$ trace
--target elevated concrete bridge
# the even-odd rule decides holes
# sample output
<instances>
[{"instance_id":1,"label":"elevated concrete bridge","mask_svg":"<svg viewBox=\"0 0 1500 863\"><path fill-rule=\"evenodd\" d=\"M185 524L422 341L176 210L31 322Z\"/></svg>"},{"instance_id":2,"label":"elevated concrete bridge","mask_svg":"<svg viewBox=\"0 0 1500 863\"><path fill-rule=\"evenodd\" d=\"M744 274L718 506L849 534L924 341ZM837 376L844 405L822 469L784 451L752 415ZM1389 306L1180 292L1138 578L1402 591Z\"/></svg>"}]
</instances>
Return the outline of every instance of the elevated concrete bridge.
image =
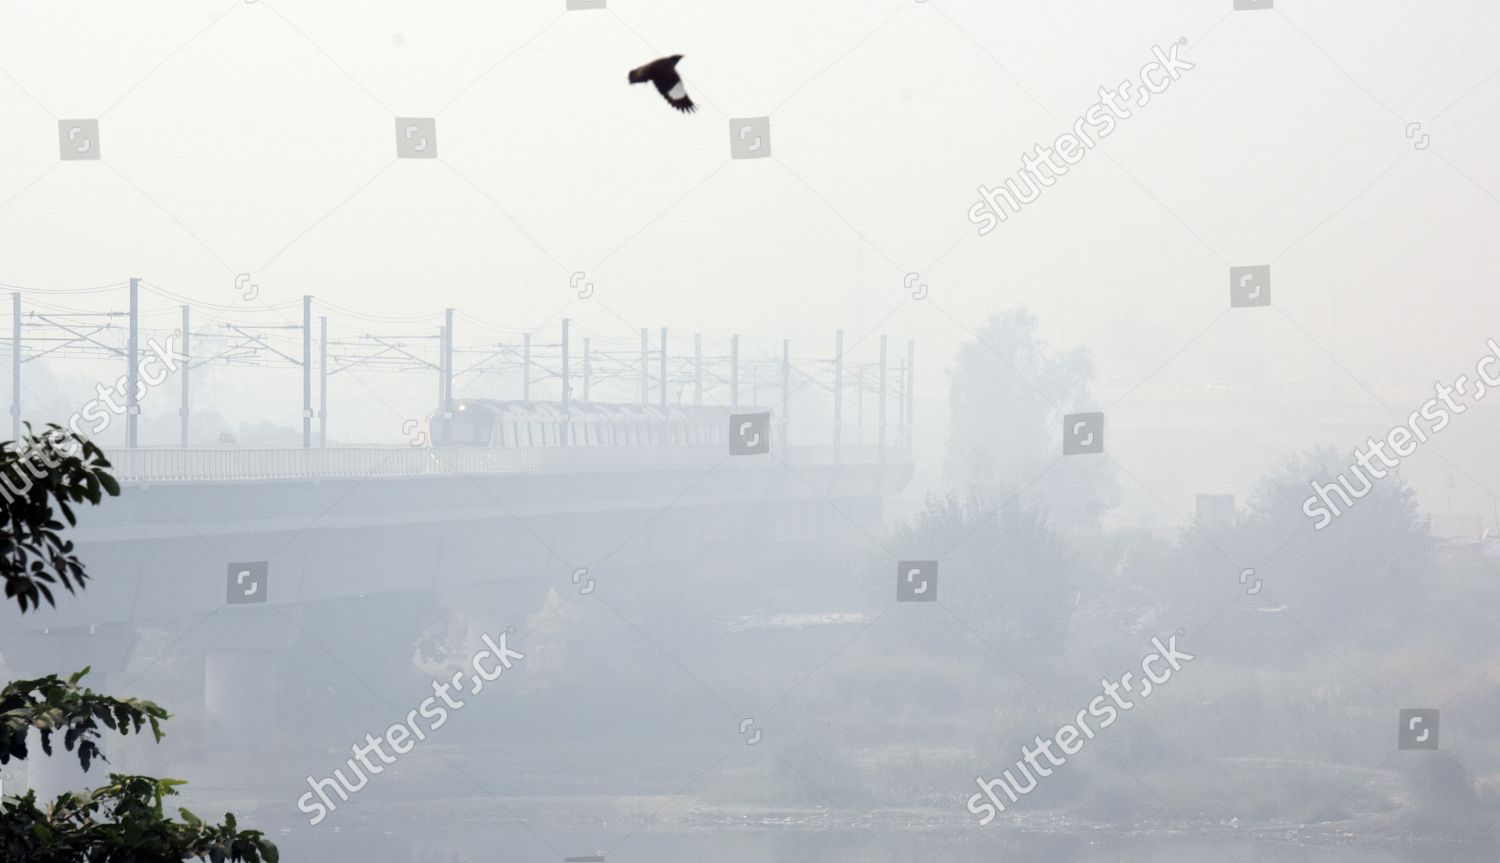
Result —
<instances>
[{"instance_id":1,"label":"elevated concrete bridge","mask_svg":"<svg viewBox=\"0 0 1500 863\"><path fill-rule=\"evenodd\" d=\"M475 634L516 622L540 610L551 592L581 568L600 579L703 561L718 577L731 577L770 546L882 530L882 499L904 488L913 470L905 448L789 446L764 455L731 456L717 446L494 449L395 447L350 449L140 449L107 453L122 483L122 495L81 511L79 525L69 532L91 577L85 590L23 617L8 604L0 615L0 654L17 674L42 674L91 664L99 687L128 667L139 625L193 626L172 650L203 657L206 714L222 741L250 740L275 712L267 701L277 657L297 642L303 605L377 593L430 592L463 614Z\"/></svg>"},{"instance_id":2,"label":"elevated concrete bridge","mask_svg":"<svg viewBox=\"0 0 1500 863\"><path fill-rule=\"evenodd\" d=\"M896 448L791 446L769 455L729 456L721 447L469 448L437 449L398 446L342 449L140 449L107 453L123 486L120 497L81 511L79 525L69 533L93 578L85 591L37 615L6 614L3 632L22 632L197 615L226 606L230 564L258 563L267 570L264 603L289 604L420 587L547 580L583 567L632 566L685 560L744 544L752 547L880 528L883 497L901 491L913 471L906 450Z\"/></svg>"}]
</instances>

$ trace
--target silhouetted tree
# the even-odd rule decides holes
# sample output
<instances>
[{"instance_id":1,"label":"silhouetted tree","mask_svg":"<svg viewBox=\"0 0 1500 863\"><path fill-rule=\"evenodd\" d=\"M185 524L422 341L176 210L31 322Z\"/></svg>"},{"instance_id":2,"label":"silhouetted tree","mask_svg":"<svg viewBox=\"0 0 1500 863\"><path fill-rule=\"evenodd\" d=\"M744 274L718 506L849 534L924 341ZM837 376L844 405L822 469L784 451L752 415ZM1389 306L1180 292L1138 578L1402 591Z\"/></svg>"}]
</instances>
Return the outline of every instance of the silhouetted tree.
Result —
<instances>
[{"instance_id":1,"label":"silhouetted tree","mask_svg":"<svg viewBox=\"0 0 1500 863\"><path fill-rule=\"evenodd\" d=\"M1202 606L1228 601L1222 586L1234 587L1240 568L1254 568L1266 604L1285 605L1284 613L1321 638L1354 642L1364 636L1388 642L1390 629L1422 599L1424 582L1431 578L1432 543L1410 487L1397 473L1374 480L1368 493L1345 509L1322 528L1304 510L1304 503L1313 493L1310 483L1329 484L1353 461L1328 446L1290 454L1260 482L1233 525L1209 529L1195 528L1183 537L1184 570L1202 574ZM1275 649L1275 645L1245 645L1247 659ZM1295 652L1303 642L1297 641L1281 648Z\"/></svg>"},{"instance_id":2,"label":"silhouetted tree","mask_svg":"<svg viewBox=\"0 0 1500 863\"><path fill-rule=\"evenodd\" d=\"M1089 389L1094 370L1088 352L1077 348L1064 352L1051 351L1038 334L1038 319L1023 307L992 316L973 340L960 348L953 372L950 393L950 431L944 459L944 477L952 484L1018 490L1028 499L1042 501L1052 525L1065 529L1098 524L1100 516L1119 501L1119 489L1102 455L1061 457L1063 415L1092 408Z\"/></svg>"},{"instance_id":3,"label":"silhouetted tree","mask_svg":"<svg viewBox=\"0 0 1500 863\"><path fill-rule=\"evenodd\" d=\"M972 488L963 494L952 490L944 497L930 497L922 511L895 530L891 547L913 560L938 559L939 601L946 604L992 646L1011 656L1055 657L1065 640L1076 596L1073 561L1064 544L1037 506L1027 504L1014 495ZM943 628L954 630L951 618L937 618Z\"/></svg>"}]
</instances>

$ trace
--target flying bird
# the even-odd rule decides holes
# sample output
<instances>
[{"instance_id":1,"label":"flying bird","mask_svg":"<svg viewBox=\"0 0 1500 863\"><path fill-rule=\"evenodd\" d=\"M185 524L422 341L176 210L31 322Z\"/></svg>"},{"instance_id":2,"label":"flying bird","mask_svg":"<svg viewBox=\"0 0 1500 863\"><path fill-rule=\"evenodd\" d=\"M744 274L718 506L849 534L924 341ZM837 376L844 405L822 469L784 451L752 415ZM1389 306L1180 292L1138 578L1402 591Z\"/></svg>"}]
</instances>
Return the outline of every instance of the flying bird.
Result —
<instances>
[{"instance_id":1,"label":"flying bird","mask_svg":"<svg viewBox=\"0 0 1500 863\"><path fill-rule=\"evenodd\" d=\"M670 55L653 61L630 71L628 78L630 84L652 82L669 104L686 114L695 111L696 107L686 93L684 85L675 68L684 55Z\"/></svg>"}]
</instances>

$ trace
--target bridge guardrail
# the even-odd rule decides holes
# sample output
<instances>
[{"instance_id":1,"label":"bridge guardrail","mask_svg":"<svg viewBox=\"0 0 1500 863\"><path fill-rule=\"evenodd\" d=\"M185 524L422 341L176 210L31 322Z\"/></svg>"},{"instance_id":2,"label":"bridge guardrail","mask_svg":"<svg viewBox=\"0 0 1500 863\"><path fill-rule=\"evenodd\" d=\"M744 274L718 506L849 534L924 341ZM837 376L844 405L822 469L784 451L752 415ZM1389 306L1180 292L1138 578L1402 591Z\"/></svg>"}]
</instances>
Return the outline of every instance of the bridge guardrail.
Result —
<instances>
[{"instance_id":1,"label":"bridge guardrail","mask_svg":"<svg viewBox=\"0 0 1500 863\"><path fill-rule=\"evenodd\" d=\"M729 457L720 446L482 448L478 447L424 448L399 445L379 447L297 448L114 449L106 451L116 477L126 483L241 481L265 481L331 478L404 477L470 474L553 473L626 471L681 467L711 467ZM785 446L782 457L791 465L823 465L835 463L835 448L830 446ZM837 460L848 465L881 463L881 450L873 446L844 446L837 451ZM894 464L911 460L906 448L886 447L884 461Z\"/></svg>"}]
</instances>

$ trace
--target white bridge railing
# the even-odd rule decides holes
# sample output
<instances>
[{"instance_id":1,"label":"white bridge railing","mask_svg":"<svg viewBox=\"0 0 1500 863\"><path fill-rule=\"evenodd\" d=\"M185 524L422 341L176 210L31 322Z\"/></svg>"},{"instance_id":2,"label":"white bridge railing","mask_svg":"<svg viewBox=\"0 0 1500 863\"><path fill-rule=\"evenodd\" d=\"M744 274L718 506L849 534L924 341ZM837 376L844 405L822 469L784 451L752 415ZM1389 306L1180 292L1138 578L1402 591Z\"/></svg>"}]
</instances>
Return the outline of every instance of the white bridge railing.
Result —
<instances>
[{"instance_id":1,"label":"white bridge railing","mask_svg":"<svg viewBox=\"0 0 1500 863\"><path fill-rule=\"evenodd\" d=\"M399 445L380 447L348 447L317 449L174 449L154 448L105 451L120 482L146 483L169 482L264 481L333 478L405 477L476 474L614 472L712 466L727 459L731 462L764 460L765 456L730 457L721 446L474 448L422 448ZM807 446L790 446L771 456L792 465L877 464L883 459L878 446ZM898 465L911 459L905 448L886 447L883 461Z\"/></svg>"}]
</instances>

